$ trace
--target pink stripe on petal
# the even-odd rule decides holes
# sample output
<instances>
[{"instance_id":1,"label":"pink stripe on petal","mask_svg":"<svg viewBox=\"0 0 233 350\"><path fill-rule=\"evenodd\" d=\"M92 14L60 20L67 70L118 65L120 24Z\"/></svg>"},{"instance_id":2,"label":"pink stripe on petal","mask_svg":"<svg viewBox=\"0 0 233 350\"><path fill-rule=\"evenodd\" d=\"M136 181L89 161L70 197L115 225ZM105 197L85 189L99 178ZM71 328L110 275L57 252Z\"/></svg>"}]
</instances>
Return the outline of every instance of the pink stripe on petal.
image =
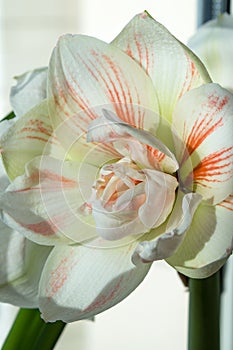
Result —
<instances>
[{"instance_id":1,"label":"pink stripe on petal","mask_svg":"<svg viewBox=\"0 0 233 350\"><path fill-rule=\"evenodd\" d=\"M111 100L114 104L114 107L118 116L123 120L130 122L128 123L134 123L131 119L131 114L128 109L128 105L132 103L132 98L131 94L130 89L127 82L124 78L124 73L120 67L108 56L103 54L101 57L97 52L95 54L96 59L101 68L104 72L109 81L109 83L99 70L98 72L101 78L105 84ZM116 86L114 79L118 82L119 86ZM127 88L127 95L124 89ZM108 72L110 71L114 74L112 75ZM107 64L105 65L103 61Z\"/></svg>"},{"instance_id":2,"label":"pink stripe on petal","mask_svg":"<svg viewBox=\"0 0 233 350\"><path fill-rule=\"evenodd\" d=\"M41 121L36 119L34 120L29 120L28 124L19 131L22 132L30 132L28 133L35 132L39 132L45 134L47 136L51 136L51 132L52 130L45 127L44 123Z\"/></svg>"},{"instance_id":3,"label":"pink stripe on petal","mask_svg":"<svg viewBox=\"0 0 233 350\"><path fill-rule=\"evenodd\" d=\"M215 94L211 94L208 98L207 106L204 107L208 109L208 112L203 115L200 114L196 120L191 130L187 136L185 135L187 128L186 121L184 124L184 139L186 143L189 154L190 156L205 140L205 139L215 132L220 127L224 126L223 118L221 116L216 120L213 119L219 114L223 108L229 101L230 97L228 96L221 97Z\"/></svg>"},{"instance_id":4,"label":"pink stripe on petal","mask_svg":"<svg viewBox=\"0 0 233 350\"><path fill-rule=\"evenodd\" d=\"M90 120L89 121L89 122L97 117L95 114L93 114L90 108L91 107L92 107L91 103L87 97L81 86L72 76L71 74L71 76L74 86L66 82L67 85L72 94L71 95L75 102L78 102L79 105L82 110L86 113ZM84 62L82 63L86 65L87 69L88 67L87 63ZM88 122L85 119L86 123ZM81 57L80 60L82 60ZM78 88L77 90L75 89Z\"/></svg>"},{"instance_id":5,"label":"pink stripe on petal","mask_svg":"<svg viewBox=\"0 0 233 350\"><path fill-rule=\"evenodd\" d=\"M120 78L121 77L125 76L124 75L120 67L117 67L109 58L109 57L104 55L103 57L109 65L116 78L120 88L121 94L122 94L125 111L123 110L122 112L121 119L127 121L132 125L136 124L135 123L134 113L133 112L131 107L131 113L129 110L129 104L132 104L132 97L130 89L127 82L126 82L124 78L124 83L125 87L127 90L127 96ZM120 100L119 98L119 102L121 102Z\"/></svg>"},{"instance_id":6,"label":"pink stripe on petal","mask_svg":"<svg viewBox=\"0 0 233 350\"><path fill-rule=\"evenodd\" d=\"M89 60L89 62L93 67L94 68L96 73L98 73L98 76L94 75L94 77L97 82L102 81L106 87L106 91L108 95L111 102L116 104L114 106L117 114L121 116L122 114L123 116L122 102L120 96L120 92L117 88L115 84L103 63L99 54L93 50L92 51L93 56L94 54L95 60L95 65L92 60ZM105 77L103 74L96 64L96 61L100 67L104 72L106 75ZM105 58L103 54L102 58L109 59L105 54Z\"/></svg>"},{"instance_id":7,"label":"pink stripe on petal","mask_svg":"<svg viewBox=\"0 0 233 350\"><path fill-rule=\"evenodd\" d=\"M215 114L219 113L223 108L229 101L230 97L229 96L225 96L221 98L220 96L213 93L213 94L209 96L208 101L208 107L212 110L214 107L215 109Z\"/></svg>"},{"instance_id":8,"label":"pink stripe on petal","mask_svg":"<svg viewBox=\"0 0 233 350\"><path fill-rule=\"evenodd\" d=\"M222 126L223 126L223 121L221 117L218 121L211 125L213 121L213 119L208 119L206 115L204 118L200 120L197 120L192 128L190 133L186 142L189 154L190 155L200 146L205 139L209 136L218 128Z\"/></svg>"},{"instance_id":9,"label":"pink stripe on petal","mask_svg":"<svg viewBox=\"0 0 233 350\"><path fill-rule=\"evenodd\" d=\"M187 65L185 79L183 83L183 86L180 92L179 97L180 98L188 91L190 90L195 82L195 80L201 80L200 74L196 67L194 63L190 58L186 52L185 55L187 61Z\"/></svg>"},{"instance_id":10,"label":"pink stripe on petal","mask_svg":"<svg viewBox=\"0 0 233 350\"><path fill-rule=\"evenodd\" d=\"M40 179L43 180L52 180L50 181L61 183L63 187L65 186L69 188L72 188L77 187L77 181L75 180L70 179L63 176L60 176L47 170L48 171L43 171L40 175Z\"/></svg>"},{"instance_id":11,"label":"pink stripe on petal","mask_svg":"<svg viewBox=\"0 0 233 350\"><path fill-rule=\"evenodd\" d=\"M108 304L117 297L122 287L121 285L124 278L122 277L120 277L115 285L105 293L101 293L96 300L85 309L85 312L91 312L102 307L107 304Z\"/></svg>"},{"instance_id":12,"label":"pink stripe on petal","mask_svg":"<svg viewBox=\"0 0 233 350\"><path fill-rule=\"evenodd\" d=\"M132 49L129 42L127 45L126 52L128 55L128 57L129 55L132 59L133 57Z\"/></svg>"},{"instance_id":13,"label":"pink stripe on petal","mask_svg":"<svg viewBox=\"0 0 233 350\"><path fill-rule=\"evenodd\" d=\"M142 49L140 41L141 40L140 36L141 37L139 33L137 33L136 35L135 33L134 40L137 48L139 60L140 66L142 66L143 60L143 56Z\"/></svg>"},{"instance_id":14,"label":"pink stripe on petal","mask_svg":"<svg viewBox=\"0 0 233 350\"><path fill-rule=\"evenodd\" d=\"M57 227L50 222L46 221L42 221L42 222L31 224L26 224L20 223L20 225L29 230L35 232L33 233L39 234L45 236L50 236L56 233L57 231Z\"/></svg>"},{"instance_id":15,"label":"pink stripe on petal","mask_svg":"<svg viewBox=\"0 0 233 350\"><path fill-rule=\"evenodd\" d=\"M55 296L54 295L58 293L58 292L64 285L68 278L69 274L70 274L72 269L75 264L74 263L70 264L70 257L74 256L74 251L70 249L70 256L68 257L64 257L60 262L56 268L50 271L50 276L49 283L46 289L46 292L49 300L50 299Z\"/></svg>"},{"instance_id":16,"label":"pink stripe on petal","mask_svg":"<svg viewBox=\"0 0 233 350\"><path fill-rule=\"evenodd\" d=\"M231 211L233 211L233 195L230 195L230 196L220 203L219 202L218 206L222 207Z\"/></svg>"},{"instance_id":17,"label":"pink stripe on petal","mask_svg":"<svg viewBox=\"0 0 233 350\"><path fill-rule=\"evenodd\" d=\"M65 273L64 265L63 265L59 267L58 266L57 271L51 272L52 276L51 280L50 281L50 290L47 290L48 296L49 299L53 297L63 286L64 285L66 280L67 280L67 276ZM63 260L60 264L64 264Z\"/></svg>"},{"instance_id":18,"label":"pink stripe on petal","mask_svg":"<svg viewBox=\"0 0 233 350\"><path fill-rule=\"evenodd\" d=\"M70 112L66 111L64 107L65 105L61 103L60 96L61 95L57 96L55 93L53 96L55 106L57 107L60 112L62 112L63 116L70 117Z\"/></svg>"},{"instance_id":19,"label":"pink stripe on petal","mask_svg":"<svg viewBox=\"0 0 233 350\"><path fill-rule=\"evenodd\" d=\"M41 141L47 143L48 141L48 139L42 138L44 137L29 135L25 136L27 137L18 137L18 140L30 139L35 140Z\"/></svg>"},{"instance_id":20,"label":"pink stripe on petal","mask_svg":"<svg viewBox=\"0 0 233 350\"><path fill-rule=\"evenodd\" d=\"M153 146L146 145L147 152L147 156L149 161L152 166L155 166L155 164L161 165L163 164L159 164L164 160L165 160L166 156L165 154L157 149L152 147Z\"/></svg>"},{"instance_id":21,"label":"pink stripe on petal","mask_svg":"<svg viewBox=\"0 0 233 350\"><path fill-rule=\"evenodd\" d=\"M205 157L193 170L194 180L195 183L201 183L198 181L203 180L209 182L222 182L226 181L226 177L222 178L222 175L227 175L228 180L233 174L233 154L228 152L230 152L233 150L233 147L231 147L214 153L210 155Z\"/></svg>"}]
</instances>

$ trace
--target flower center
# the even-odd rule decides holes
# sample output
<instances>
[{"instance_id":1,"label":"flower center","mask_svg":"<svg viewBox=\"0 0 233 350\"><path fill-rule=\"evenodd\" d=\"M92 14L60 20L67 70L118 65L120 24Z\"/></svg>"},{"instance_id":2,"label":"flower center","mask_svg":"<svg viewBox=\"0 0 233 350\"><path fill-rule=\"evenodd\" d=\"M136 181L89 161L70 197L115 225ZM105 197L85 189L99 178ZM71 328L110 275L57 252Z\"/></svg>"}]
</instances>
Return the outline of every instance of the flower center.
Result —
<instances>
[{"instance_id":1,"label":"flower center","mask_svg":"<svg viewBox=\"0 0 233 350\"><path fill-rule=\"evenodd\" d=\"M129 190L133 190L138 185L142 183L146 179L143 173L137 166L137 165L127 158L123 158L123 159L116 163L112 164L108 164L102 167L100 171L99 177L93 186L93 192L92 201L99 200L104 208L109 210L117 206L118 200L124 194ZM137 205L142 204L145 200L145 195L136 195L137 201L134 200L134 206L138 202ZM133 193L130 195L133 196Z\"/></svg>"},{"instance_id":2,"label":"flower center","mask_svg":"<svg viewBox=\"0 0 233 350\"><path fill-rule=\"evenodd\" d=\"M124 157L118 162L104 165L101 169L98 178L93 185L92 190L92 194L87 207L92 209L92 214L95 220L97 233L102 237L108 240L117 240L129 235L136 235L145 233L159 226L166 220L172 209L175 198L175 193L178 183L175 177L155 169L140 169L130 158Z\"/></svg>"},{"instance_id":3,"label":"flower center","mask_svg":"<svg viewBox=\"0 0 233 350\"><path fill-rule=\"evenodd\" d=\"M166 146L158 139L155 136L144 130L138 129L124 122L111 112L103 110L103 116L93 121L88 128L87 140L90 142L96 142L106 144L110 144L123 158L115 163L104 165L99 172L99 176L93 185L92 190L92 194L89 202L96 225L96 231L102 237L109 240L116 240L132 234L143 234L159 226L166 220L172 209L175 199L175 194L178 183L174 174L178 168L178 164L174 156Z\"/></svg>"}]
</instances>

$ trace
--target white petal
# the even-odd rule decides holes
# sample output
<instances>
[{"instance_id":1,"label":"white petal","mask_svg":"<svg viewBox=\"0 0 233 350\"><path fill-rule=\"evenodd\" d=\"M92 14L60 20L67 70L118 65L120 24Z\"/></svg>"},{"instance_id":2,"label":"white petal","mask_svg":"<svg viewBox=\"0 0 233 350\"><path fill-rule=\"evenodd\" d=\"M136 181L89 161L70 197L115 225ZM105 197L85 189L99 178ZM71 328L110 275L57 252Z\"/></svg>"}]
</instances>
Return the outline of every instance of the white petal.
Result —
<instances>
[{"instance_id":1,"label":"white petal","mask_svg":"<svg viewBox=\"0 0 233 350\"><path fill-rule=\"evenodd\" d=\"M44 264L50 252L50 248L34 244L22 236L22 235L6 226L0 221L0 301L23 307L29 308L38 307L38 286Z\"/></svg>"},{"instance_id":2,"label":"white petal","mask_svg":"<svg viewBox=\"0 0 233 350\"><path fill-rule=\"evenodd\" d=\"M149 234L144 236L141 240L136 249L133 256L133 260L136 265L139 261L149 262L156 260L165 259L174 254L182 242L190 224L191 224L193 215L197 207L201 200L201 196L197 194L191 193L184 195L179 191L175 205L168 222L161 226L157 229L152 230Z\"/></svg>"},{"instance_id":3,"label":"white petal","mask_svg":"<svg viewBox=\"0 0 233 350\"><path fill-rule=\"evenodd\" d=\"M8 120L2 120L0 121L1 125L0 132L0 137L1 139L3 135L7 133L9 129L13 126L18 118L16 116L15 118Z\"/></svg>"},{"instance_id":4,"label":"white petal","mask_svg":"<svg viewBox=\"0 0 233 350\"><path fill-rule=\"evenodd\" d=\"M147 128L153 126L153 120L142 120L143 116L140 114L140 110L135 111L131 109L133 104L140 105L152 110L158 111L154 94L154 89L150 79L137 64L132 61L129 57L116 47L105 43L97 39L85 36L76 35L76 36L67 35L62 37L54 50L49 67L49 96L51 99L49 102L51 117L55 125L59 125L67 116L71 117L77 114L78 110L84 110L86 114L86 120L80 120L80 131L86 130L88 125L96 116L91 114L89 110L93 107L98 106L112 105L115 113L123 120L133 125ZM57 112L54 116L53 112Z\"/></svg>"},{"instance_id":5,"label":"white petal","mask_svg":"<svg viewBox=\"0 0 233 350\"><path fill-rule=\"evenodd\" d=\"M168 174L160 172L160 171L145 169L144 172L146 176L146 183L145 188L146 200L144 204L139 208L138 214L140 219L145 226L151 229L159 226L166 220L172 209L175 199L175 191L178 184L176 178Z\"/></svg>"},{"instance_id":6,"label":"white petal","mask_svg":"<svg viewBox=\"0 0 233 350\"><path fill-rule=\"evenodd\" d=\"M232 192L233 183L233 95L216 84L207 84L186 94L178 103L174 112L173 119L173 127L174 131L173 135L178 135L180 140L175 139L177 153L176 156L181 164L180 173L182 183L187 187L201 194L204 199L210 199L213 203L217 203L223 200Z\"/></svg>"},{"instance_id":7,"label":"white petal","mask_svg":"<svg viewBox=\"0 0 233 350\"><path fill-rule=\"evenodd\" d=\"M68 118L57 127L55 129L51 138L50 143L54 144L53 139L55 142L59 141L65 151L64 158L67 158L77 162L84 162L95 166L99 166L105 163L116 161L120 158L120 154L116 151L112 144L108 143L101 143L87 142L86 136L86 132L80 132L78 129L80 124L83 119L84 112L81 111L73 117Z\"/></svg>"},{"instance_id":8,"label":"white petal","mask_svg":"<svg viewBox=\"0 0 233 350\"><path fill-rule=\"evenodd\" d=\"M190 277L197 278L204 278L209 276L218 270L223 265L227 258L231 254L233 247L233 233L232 229L233 215L233 197L232 195L215 207L204 203L199 206L194 215L193 221L181 245L175 254L166 261L182 273Z\"/></svg>"},{"instance_id":9,"label":"white petal","mask_svg":"<svg viewBox=\"0 0 233 350\"><path fill-rule=\"evenodd\" d=\"M4 165L9 177L12 179L24 173L26 163L35 157L43 154L54 154L59 155L64 153L57 140L51 138L52 132L53 132L50 120L48 114L47 103L45 100L27 113L27 114L13 122L8 129L3 135L0 140L2 157Z\"/></svg>"},{"instance_id":10,"label":"white petal","mask_svg":"<svg viewBox=\"0 0 233 350\"><path fill-rule=\"evenodd\" d=\"M0 157L0 194L8 187L9 183L10 183L5 171L4 167L2 163L2 159Z\"/></svg>"},{"instance_id":11,"label":"white petal","mask_svg":"<svg viewBox=\"0 0 233 350\"><path fill-rule=\"evenodd\" d=\"M80 209L89 198L91 194L91 190L95 177L96 168L83 164L76 164L68 161L64 162L50 157L36 158L27 165L25 175L17 178L14 181L1 196L0 203L2 210L2 220L7 224L21 232L28 238L40 244L51 245L63 243L68 243L72 240L81 241L88 239L96 235L94 222L90 215L86 214Z\"/></svg>"},{"instance_id":12,"label":"white petal","mask_svg":"<svg viewBox=\"0 0 233 350\"><path fill-rule=\"evenodd\" d=\"M151 80L145 73L135 62L119 49L94 38L78 35L74 36L69 35L61 37L54 51L49 66L48 90L49 98L49 110L52 122L55 127L59 126L65 121L66 133L59 133L59 139L61 139L66 148L71 146L70 139L79 143L79 152L76 152L73 144L70 153L74 159L79 159L89 152L91 145L86 144L86 139L85 135L88 126L92 120L102 115L102 109L106 108L111 110L117 114L119 118L135 126L149 130L155 128L155 122L153 118L145 118L144 114L146 109L158 112L158 107L155 92ZM101 152L111 153L112 149L106 146ZM137 108L133 107L137 104Z\"/></svg>"},{"instance_id":13,"label":"white petal","mask_svg":"<svg viewBox=\"0 0 233 350\"><path fill-rule=\"evenodd\" d=\"M91 249L83 246L69 247L56 247L47 261L40 283L40 299L39 306L42 313L42 317L47 321L63 320L65 322L70 322L91 317L113 306L129 295L142 281L150 268L150 264L142 264L136 267L131 263L131 255L134 245L128 245L124 247L115 249Z\"/></svg>"},{"instance_id":14,"label":"white petal","mask_svg":"<svg viewBox=\"0 0 233 350\"><path fill-rule=\"evenodd\" d=\"M208 74L201 62L194 56L192 52L178 41L167 29L157 22L145 12L134 17L112 43L123 50L139 64L151 78L154 84L159 102L160 112L161 116L171 121L172 117L172 112L179 98L189 90L210 81Z\"/></svg>"},{"instance_id":15,"label":"white petal","mask_svg":"<svg viewBox=\"0 0 233 350\"><path fill-rule=\"evenodd\" d=\"M133 127L129 124L125 123L112 112L105 109L104 108L102 117L98 118L91 122L88 128L87 141L96 142L109 142L113 143L116 150L120 153L125 156L129 155L132 160L144 167L147 166L154 168L158 167L161 171L173 173L178 169L178 164L174 155L153 133ZM156 124L160 123L155 113L153 113Z\"/></svg>"},{"instance_id":16,"label":"white petal","mask_svg":"<svg viewBox=\"0 0 233 350\"><path fill-rule=\"evenodd\" d=\"M125 122L121 119L114 113L104 108L102 110L102 115L98 118L92 121L88 126L87 139L88 142L108 142L115 141L116 138L123 137L129 135L134 135L138 133L140 136L140 131L145 133L147 132L134 127L130 124ZM147 118L147 113L151 114L149 118L154 119L154 129L159 125L160 120L159 116L155 113L151 111L145 111L145 118ZM139 108L136 106L132 106L135 111ZM153 134L152 135L153 138Z\"/></svg>"},{"instance_id":17,"label":"white petal","mask_svg":"<svg viewBox=\"0 0 233 350\"><path fill-rule=\"evenodd\" d=\"M47 68L39 68L41 69L36 69L32 71L27 72L19 76L15 77L17 84L11 88L10 99L11 104L16 115L16 116L20 117L26 113L32 108L46 98L47 94Z\"/></svg>"},{"instance_id":18,"label":"white petal","mask_svg":"<svg viewBox=\"0 0 233 350\"><path fill-rule=\"evenodd\" d=\"M126 236L142 234L150 230L140 221L138 214L137 206L137 202L144 194L144 184L142 183L133 188L128 190L120 196L110 211L106 209L101 205L100 201L95 201L93 204L93 211L92 213L95 220L97 233L106 240L119 240ZM136 209L133 207L136 206Z\"/></svg>"}]
</instances>

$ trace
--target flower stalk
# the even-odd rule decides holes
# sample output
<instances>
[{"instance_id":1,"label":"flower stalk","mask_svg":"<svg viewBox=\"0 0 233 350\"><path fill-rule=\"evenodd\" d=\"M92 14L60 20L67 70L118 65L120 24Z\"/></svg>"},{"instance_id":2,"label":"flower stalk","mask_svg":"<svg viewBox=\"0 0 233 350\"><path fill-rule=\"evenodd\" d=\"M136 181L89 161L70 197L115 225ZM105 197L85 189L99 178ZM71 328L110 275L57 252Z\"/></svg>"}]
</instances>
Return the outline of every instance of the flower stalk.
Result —
<instances>
[{"instance_id":1,"label":"flower stalk","mask_svg":"<svg viewBox=\"0 0 233 350\"><path fill-rule=\"evenodd\" d=\"M220 350L220 301L220 271L210 277L203 279L189 279L190 298L189 303L189 329L188 350Z\"/></svg>"},{"instance_id":2,"label":"flower stalk","mask_svg":"<svg viewBox=\"0 0 233 350\"><path fill-rule=\"evenodd\" d=\"M24 349L37 350L41 349L46 350L53 349L63 330L66 324L65 322L59 321L52 323L47 323L42 320L38 309L20 309L17 316L15 321L7 338L3 346L2 350L16 350L14 349L22 350Z\"/></svg>"}]
</instances>

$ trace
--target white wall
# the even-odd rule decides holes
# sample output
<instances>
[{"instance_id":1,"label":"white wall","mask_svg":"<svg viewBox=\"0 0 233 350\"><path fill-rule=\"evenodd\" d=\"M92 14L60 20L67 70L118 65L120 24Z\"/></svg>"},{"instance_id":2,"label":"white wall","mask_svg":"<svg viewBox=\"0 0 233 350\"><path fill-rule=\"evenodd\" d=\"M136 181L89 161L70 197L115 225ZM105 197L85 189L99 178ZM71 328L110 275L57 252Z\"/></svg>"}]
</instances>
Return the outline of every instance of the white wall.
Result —
<instances>
[{"instance_id":1,"label":"white wall","mask_svg":"<svg viewBox=\"0 0 233 350\"><path fill-rule=\"evenodd\" d=\"M0 27L1 31L0 56L0 98L1 96L0 111L1 114L7 113L10 109L8 96L10 87L13 82L13 77L33 68L47 65L52 50L56 43L57 39L62 33L71 32L76 32L79 30L78 17L80 13L79 6L79 1L73 0L42 0L38 1L22 0L15 1L13 0L0 0Z\"/></svg>"},{"instance_id":2,"label":"white wall","mask_svg":"<svg viewBox=\"0 0 233 350\"><path fill-rule=\"evenodd\" d=\"M9 112L10 108L8 96L10 87L13 82L13 76L20 74L35 67L47 65L51 51L55 45L58 37L63 33L69 32L74 33L78 32L87 34L98 37L106 41L111 41L119 32L128 21L137 13L141 12L145 9L149 11L157 20L161 22L181 40L185 42L195 32L196 12L196 0L191 0L187 1L183 0L120 0L115 1L103 0L41 0L37 2L28 0L0 0L0 99L0 116Z\"/></svg>"}]
</instances>

